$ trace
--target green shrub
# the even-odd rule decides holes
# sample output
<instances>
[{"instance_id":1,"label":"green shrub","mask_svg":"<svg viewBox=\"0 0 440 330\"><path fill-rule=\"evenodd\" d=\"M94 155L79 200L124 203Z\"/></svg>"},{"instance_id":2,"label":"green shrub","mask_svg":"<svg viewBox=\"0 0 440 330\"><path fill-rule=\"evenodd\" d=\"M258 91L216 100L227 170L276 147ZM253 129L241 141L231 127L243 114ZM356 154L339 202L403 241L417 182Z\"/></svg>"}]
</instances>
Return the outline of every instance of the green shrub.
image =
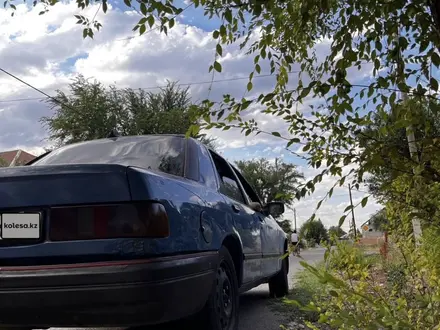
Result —
<instances>
[{"instance_id":1,"label":"green shrub","mask_svg":"<svg viewBox=\"0 0 440 330\"><path fill-rule=\"evenodd\" d=\"M358 270L361 269L367 269L378 262L378 258L377 255L365 255L364 250L360 247L350 242L344 241L336 242L336 248L332 249L328 249L329 252L327 256L326 261L327 267L333 271L341 273L349 273L353 276L357 278L359 277Z\"/></svg>"},{"instance_id":2,"label":"green shrub","mask_svg":"<svg viewBox=\"0 0 440 330\"><path fill-rule=\"evenodd\" d=\"M312 248L316 247L316 241L314 239L310 239L306 241L307 248Z\"/></svg>"},{"instance_id":3,"label":"green shrub","mask_svg":"<svg viewBox=\"0 0 440 330\"><path fill-rule=\"evenodd\" d=\"M405 290L407 278L405 270L406 269L405 264L401 263L391 263L389 264L388 264L385 270L386 274L387 282L390 288L390 290L395 290L401 293Z\"/></svg>"},{"instance_id":4,"label":"green shrub","mask_svg":"<svg viewBox=\"0 0 440 330\"><path fill-rule=\"evenodd\" d=\"M292 299L285 299L284 302L291 305L296 311L300 306L306 306L315 301L325 299L328 285L324 284L319 281L317 277L311 276L307 270L301 270L294 276L295 283L294 287L291 292ZM312 310L307 309L302 311L301 316L307 321L316 322L319 318L319 312ZM316 265L317 268L323 270L325 269L325 264L322 262Z\"/></svg>"},{"instance_id":5,"label":"green shrub","mask_svg":"<svg viewBox=\"0 0 440 330\"><path fill-rule=\"evenodd\" d=\"M315 267L303 262L301 263L311 275L301 274L301 287L314 288L313 300L303 307L310 312L314 312L319 321L337 329L379 329L438 330L440 323L440 263L437 258L440 247L440 241L438 234L427 230L420 246L415 248L410 240L403 240L397 244L396 249L400 252L392 254L395 259L389 259L382 263L380 257L367 255L360 247L347 243L338 243L335 249L328 249L325 258L325 267Z\"/></svg>"}]
</instances>

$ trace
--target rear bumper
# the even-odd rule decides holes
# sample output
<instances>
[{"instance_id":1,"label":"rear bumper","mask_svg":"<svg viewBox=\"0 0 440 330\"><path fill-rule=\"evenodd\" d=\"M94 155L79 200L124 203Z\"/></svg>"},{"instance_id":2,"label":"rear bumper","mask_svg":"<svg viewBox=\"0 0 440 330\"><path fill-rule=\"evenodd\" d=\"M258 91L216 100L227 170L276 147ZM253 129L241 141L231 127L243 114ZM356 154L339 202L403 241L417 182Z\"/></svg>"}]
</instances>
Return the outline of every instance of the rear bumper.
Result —
<instances>
[{"instance_id":1,"label":"rear bumper","mask_svg":"<svg viewBox=\"0 0 440 330\"><path fill-rule=\"evenodd\" d=\"M199 311L205 304L212 287L218 260L217 252L205 252L196 254L156 259L102 263L49 266L44 268L32 267L13 267L0 269L0 326L62 327L125 326L162 323L191 315Z\"/></svg>"}]
</instances>

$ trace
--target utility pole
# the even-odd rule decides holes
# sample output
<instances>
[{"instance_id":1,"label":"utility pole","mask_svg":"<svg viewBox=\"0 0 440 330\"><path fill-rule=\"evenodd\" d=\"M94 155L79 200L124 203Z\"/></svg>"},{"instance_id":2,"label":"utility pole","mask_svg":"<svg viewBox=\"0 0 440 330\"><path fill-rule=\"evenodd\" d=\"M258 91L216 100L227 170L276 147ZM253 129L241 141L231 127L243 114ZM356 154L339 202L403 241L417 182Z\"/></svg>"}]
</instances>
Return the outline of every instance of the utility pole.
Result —
<instances>
[{"instance_id":1,"label":"utility pole","mask_svg":"<svg viewBox=\"0 0 440 330\"><path fill-rule=\"evenodd\" d=\"M348 187L349 191L349 195L351 207L352 219L352 225L354 232L354 238L356 241L357 236L357 232L355 220L354 210L351 191L351 186L349 183Z\"/></svg>"},{"instance_id":2,"label":"utility pole","mask_svg":"<svg viewBox=\"0 0 440 330\"><path fill-rule=\"evenodd\" d=\"M296 214L296 210L294 207L294 220L295 232L297 232L297 223Z\"/></svg>"},{"instance_id":3,"label":"utility pole","mask_svg":"<svg viewBox=\"0 0 440 330\"><path fill-rule=\"evenodd\" d=\"M417 146L415 140L414 126L411 124L406 127L407 141L411 159L416 165L419 164L420 160L418 155L418 151ZM417 246L420 242L421 234L422 234L420 220L417 216L413 215L412 219L413 231L414 236ZM397 73L400 77L404 77L404 65L403 67L400 60L397 67L398 71ZM406 92L400 92L401 98L404 104L408 101L408 96ZM413 173L415 176L414 166L413 168ZM399 60L401 55L399 54ZM406 106L410 106L407 103ZM412 111L409 108L408 111Z\"/></svg>"}]
</instances>

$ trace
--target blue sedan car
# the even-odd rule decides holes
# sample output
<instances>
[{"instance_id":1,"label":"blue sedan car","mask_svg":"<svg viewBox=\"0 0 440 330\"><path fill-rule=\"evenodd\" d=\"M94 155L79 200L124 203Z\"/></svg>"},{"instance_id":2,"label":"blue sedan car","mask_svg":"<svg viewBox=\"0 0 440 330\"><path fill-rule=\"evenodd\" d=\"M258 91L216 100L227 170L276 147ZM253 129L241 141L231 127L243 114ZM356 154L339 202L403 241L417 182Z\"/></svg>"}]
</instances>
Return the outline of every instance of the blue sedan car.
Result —
<instances>
[{"instance_id":1,"label":"blue sedan car","mask_svg":"<svg viewBox=\"0 0 440 330\"><path fill-rule=\"evenodd\" d=\"M263 283L269 283L271 296L284 296L288 291L288 258L282 258L288 249L287 236L273 218L284 212L284 205L278 201L263 205L253 189L237 169L218 154L196 140L174 135L149 135L141 136L107 138L64 146L38 158L28 166L0 169L0 217L1 221L0 260L0 326L25 328L113 326L127 326L157 324L192 316L202 330L235 330L238 326L239 294Z\"/></svg>"}]
</instances>

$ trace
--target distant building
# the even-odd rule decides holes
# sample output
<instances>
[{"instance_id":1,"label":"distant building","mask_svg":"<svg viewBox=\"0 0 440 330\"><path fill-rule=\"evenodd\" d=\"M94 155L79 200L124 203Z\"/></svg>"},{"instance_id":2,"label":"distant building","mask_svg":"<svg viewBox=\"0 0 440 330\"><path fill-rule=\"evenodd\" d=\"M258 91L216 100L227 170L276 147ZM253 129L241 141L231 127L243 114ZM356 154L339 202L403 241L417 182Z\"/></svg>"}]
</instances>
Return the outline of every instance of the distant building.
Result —
<instances>
[{"instance_id":1,"label":"distant building","mask_svg":"<svg viewBox=\"0 0 440 330\"><path fill-rule=\"evenodd\" d=\"M362 237L367 238L378 238L383 237L384 233L383 231L377 230L371 224L369 220L367 221L361 225L362 235Z\"/></svg>"},{"instance_id":2,"label":"distant building","mask_svg":"<svg viewBox=\"0 0 440 330\"><path fill-rule=\"evenodd\" d=\"M18 150L14 150L2 152L0 152L0 162L5 163L5 166L10 167L23 165L27 163L36 158L37 157L23 150L19 149Z\"/></svg>"}]
</instances>

